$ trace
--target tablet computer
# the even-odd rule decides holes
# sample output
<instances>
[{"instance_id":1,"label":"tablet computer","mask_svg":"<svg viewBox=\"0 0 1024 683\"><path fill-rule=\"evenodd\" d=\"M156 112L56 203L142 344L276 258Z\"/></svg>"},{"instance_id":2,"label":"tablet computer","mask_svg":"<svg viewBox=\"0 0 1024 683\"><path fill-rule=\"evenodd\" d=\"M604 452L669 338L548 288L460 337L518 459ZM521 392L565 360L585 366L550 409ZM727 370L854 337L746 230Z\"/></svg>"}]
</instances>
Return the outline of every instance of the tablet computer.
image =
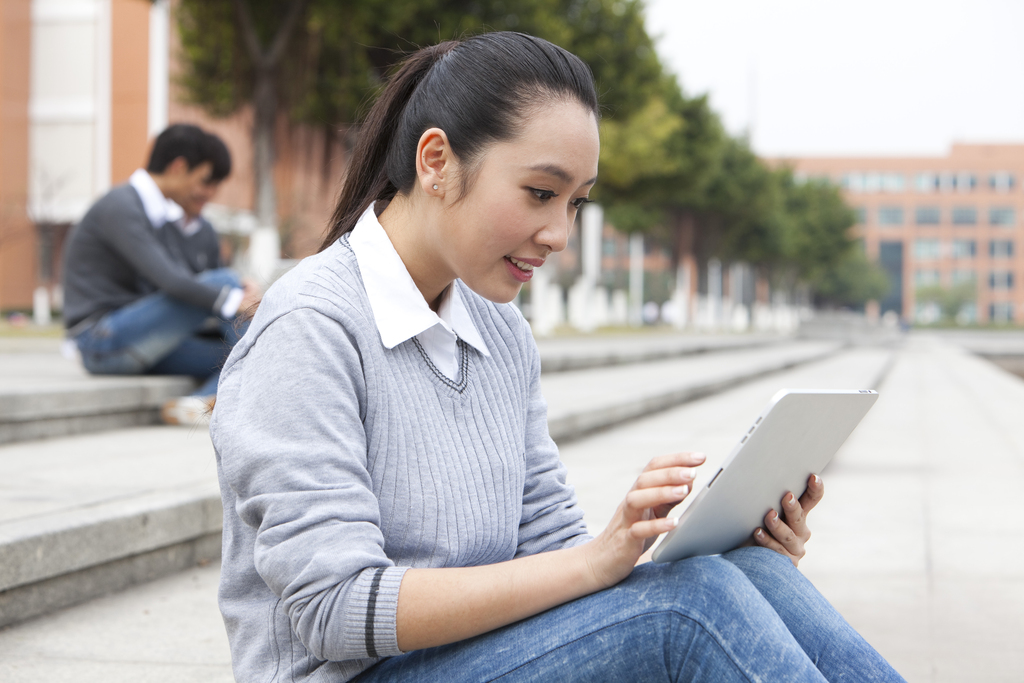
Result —
<instances>
[{"instance_id":1,"label":"tablet computer","mask_svg":"<svg viewBox=\"0 0 1024 683\"><path fill-rule=\"evenodd\" d=\"M693 556L719 554L735 548L749 538L755 529L764 525L764 517L771 508L779 512L782 498L790 490L798 497L805 491L809 475L822 471L877 399L877 392L870 390L829 391L784 389L777 393L745 433L719 469L680 516L678 526L664 537L653 553L654 562L669 562Z\"/></svg>"}]
</instances>

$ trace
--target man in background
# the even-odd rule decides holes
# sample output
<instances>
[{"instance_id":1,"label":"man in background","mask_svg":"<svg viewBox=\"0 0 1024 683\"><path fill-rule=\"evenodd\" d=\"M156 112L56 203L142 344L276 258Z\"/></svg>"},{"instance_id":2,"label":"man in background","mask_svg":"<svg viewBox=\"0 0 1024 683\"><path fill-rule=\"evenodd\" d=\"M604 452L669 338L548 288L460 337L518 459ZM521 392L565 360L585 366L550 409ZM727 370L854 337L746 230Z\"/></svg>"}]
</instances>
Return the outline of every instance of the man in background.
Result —
<instances>
[{"instance_id":1,"label":"man in background","mask_svg":"<svg viewBox=\"0 0 1024 683\"><path fill-rule=\"evenodd\" d=\"M202 383L193 395L170 401L163 408L165 423L193 423L206 418L215 398L221 366L244 330L234 323L238 313L256 302L261 292L221 264L219 239L211 226L199 213L231 171L231 155L219 137L192 125L176 124L167 128L156 138L146 170L136 170L127 183L115 187L95 202L69 236L64 259L64 318L67 332L80 351L84 367L92 374L134 375L145 374L177 374L193 376Z\"/></svg>"}]
</instances>

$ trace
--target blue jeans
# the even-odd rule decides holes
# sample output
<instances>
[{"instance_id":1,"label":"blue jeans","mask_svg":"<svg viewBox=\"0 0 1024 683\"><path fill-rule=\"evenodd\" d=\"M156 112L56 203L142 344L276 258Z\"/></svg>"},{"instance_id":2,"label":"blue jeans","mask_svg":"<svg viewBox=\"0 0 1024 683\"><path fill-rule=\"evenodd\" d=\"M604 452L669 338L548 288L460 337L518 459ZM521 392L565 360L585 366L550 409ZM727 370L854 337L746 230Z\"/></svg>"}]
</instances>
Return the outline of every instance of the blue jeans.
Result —
<instances>
[{"instance_id":1,"label":"blue jeans","mask_svg":"<svg viewBox=\"0 0 1024 683\"><path fill-rule=\"evenodd\" d=\"M570 602L531 618L459 643L412 652L383 660L354 679L360 683L395 681L426 683L552 681L604 682L697 681L729 682L844 681L903 681L901 676L855 632L788 559L766 548L748 547L715 557L700 557L663 565L646 564L636 568L628 579L613 588Z\"/></svg>"},{"instance_id":2,"label":"blue jeans","mask_svg":"<svg viewBox=\"0 0 1024 683\"><path fill-rule=\"evenodd\" d=\"M211 312L182 302L158 291L110 313L75 338L84 366L90 374L135 375L189 375L202 383L193 396L211 396L216 394L220 371L231 349L244 333L247 324L239 325L213 316ZM228 268L201 272L196 279L214 287L241 286L238 276Z\"/></svg>"}]
</instances>

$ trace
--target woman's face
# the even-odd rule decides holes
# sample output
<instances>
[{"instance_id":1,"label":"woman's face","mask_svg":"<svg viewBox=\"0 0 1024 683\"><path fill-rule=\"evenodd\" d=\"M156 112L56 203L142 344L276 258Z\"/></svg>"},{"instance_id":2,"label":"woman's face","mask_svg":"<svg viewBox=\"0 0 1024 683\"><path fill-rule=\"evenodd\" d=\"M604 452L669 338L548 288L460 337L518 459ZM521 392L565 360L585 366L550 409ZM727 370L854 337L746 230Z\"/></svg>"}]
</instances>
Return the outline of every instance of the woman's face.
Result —
<instances>
[{"instance_id":1,"label":"woman's face","mask_svg":"<svg viewBox=\"0 0 1024 683\"><path fill-rule=\"evenodd\" d=\"M597 120L591 112L576 102L555 100L534 110L516 140L490 144L478 164L466 194L445 207L437 255L455 277L461 278L473 291L494 302L505 303L515 298L522 286L551 253L564 249L578 210L597 178L599 143Z\"/></svg>"}]
</instances>

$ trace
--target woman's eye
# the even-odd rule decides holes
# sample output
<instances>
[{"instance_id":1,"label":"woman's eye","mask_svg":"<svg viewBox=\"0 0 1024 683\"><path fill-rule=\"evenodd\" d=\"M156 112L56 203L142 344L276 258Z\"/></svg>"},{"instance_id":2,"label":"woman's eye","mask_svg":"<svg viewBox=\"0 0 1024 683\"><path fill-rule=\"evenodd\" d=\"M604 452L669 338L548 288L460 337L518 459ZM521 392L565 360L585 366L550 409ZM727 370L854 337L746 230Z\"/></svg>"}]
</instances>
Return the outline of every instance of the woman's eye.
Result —
<instances>
[{"instance_id":1,"label":"woman's eye","mask_svg":"<svg viewBox=\"0 0 1024 683\"><path fill-rule=\"evenodd\" d=\"M558 196L559 195L551 191L543 190L534 188L530 188L530 191L533 192L540 201L545 202L549 200Z\"/></svg>"},{"instance_id":2,"label":"woman's eye","mask_svg":"<svg viewBox=\"0 0 1024 683\"><path fill-rule=\"evenodd\" d=\"M584 205L593 201L586 197L581 197L572 201L573 206L578 210Z\"/></svg>"}]
</instances>

